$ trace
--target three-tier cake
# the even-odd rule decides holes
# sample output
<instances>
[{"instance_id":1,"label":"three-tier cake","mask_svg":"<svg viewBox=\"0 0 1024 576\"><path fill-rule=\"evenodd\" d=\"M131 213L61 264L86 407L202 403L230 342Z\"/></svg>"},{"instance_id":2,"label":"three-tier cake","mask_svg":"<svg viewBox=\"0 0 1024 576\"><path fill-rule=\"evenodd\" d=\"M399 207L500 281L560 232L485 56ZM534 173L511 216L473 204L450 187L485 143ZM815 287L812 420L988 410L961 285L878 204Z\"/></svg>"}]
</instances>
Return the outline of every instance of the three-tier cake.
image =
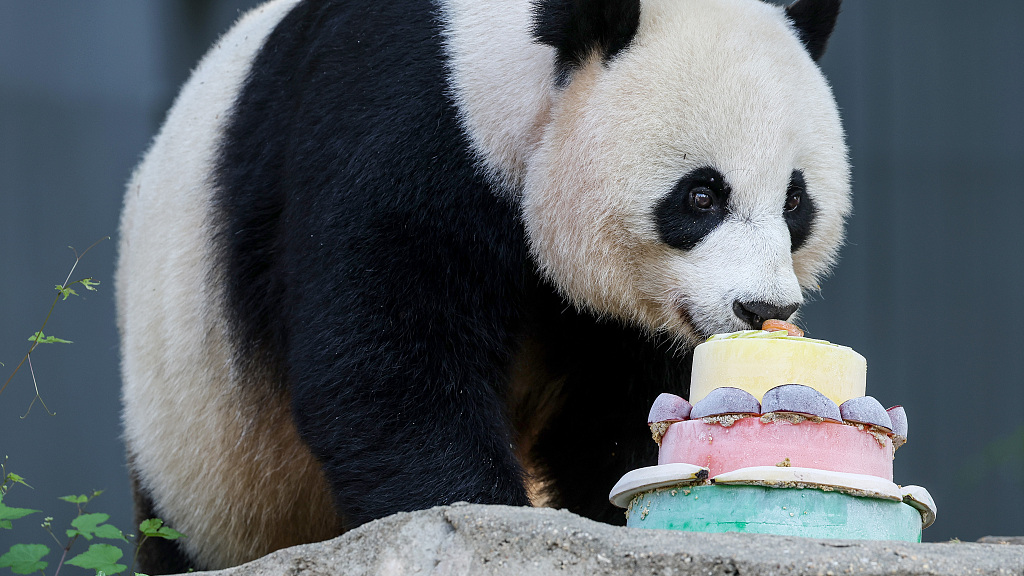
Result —
<instances>
[{"instance_id":1,"label":"three-tier cake","mask_svg":"<svg viewBox=\"0 0 1024 576\"><path fill-rule=\"evenodd\" d=\"M794 326L779 323L781 330L753 330L715 336L695 348L689 400L663 393L653 404L648 422L660 447L658 465L630 471L616 485L609 496L613 504L626 508L627 526L707 532L741 532L795 535L809 537L920 541L922 528L934 522L935 505L925 488L893 484L893 454L907 439L907 417L901 405L886 409L875 399L866 395L866 360L850 348L804 337Z\"/></svg>"}]
</instances>

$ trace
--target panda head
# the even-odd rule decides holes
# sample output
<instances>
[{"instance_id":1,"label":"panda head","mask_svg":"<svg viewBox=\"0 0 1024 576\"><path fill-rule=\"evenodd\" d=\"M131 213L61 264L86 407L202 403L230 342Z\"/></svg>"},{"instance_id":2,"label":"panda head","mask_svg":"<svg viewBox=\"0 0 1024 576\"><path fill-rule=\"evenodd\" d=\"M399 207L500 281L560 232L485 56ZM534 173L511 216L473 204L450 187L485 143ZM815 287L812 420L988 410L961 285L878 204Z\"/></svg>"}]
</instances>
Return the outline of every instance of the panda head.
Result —
<instances>
[{"instance_id":1,"label":"panda head","mask_svg":"<svg viewBox=\"0 0 1024 576\"><path fill-rule=\"evenodd\" d=\"M851 209L847 152L837 106L817 63L838 15L839 0L800 0L786 9L757 0L662 0L581 2L552 0L535 3L534 38L554 48L554 95L543 134L525 165L523 209L531 250L543 274L578 306L694 345L710 334L759 327L762 318L788 318L829 269L842 242L844 219Z\"/></svg>"}]
</instances>

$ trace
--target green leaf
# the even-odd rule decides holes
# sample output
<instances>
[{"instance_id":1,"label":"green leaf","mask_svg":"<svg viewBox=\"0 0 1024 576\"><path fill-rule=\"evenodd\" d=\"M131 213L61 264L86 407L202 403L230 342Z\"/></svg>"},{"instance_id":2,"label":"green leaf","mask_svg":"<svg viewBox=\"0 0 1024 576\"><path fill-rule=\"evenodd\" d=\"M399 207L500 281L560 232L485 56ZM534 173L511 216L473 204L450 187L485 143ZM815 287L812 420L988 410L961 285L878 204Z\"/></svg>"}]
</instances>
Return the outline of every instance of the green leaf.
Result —
<instances>
[{"instance_id":1,"label":"green leaf","mask_svg":"<svg viewBox=\"0 0 1024 576\"><path fill-rule=\"evenodd\" d=\"M144 521L140 523L139 528L140 533L145 536L174 540L184 537L185 535L171 528L163 525L162 519L152 518Z\"/></svg>"},{"instance_id":2,"label":"green leaf","mask_svg":"<svg viewBox=\"0 0 1024 576\"><path fill-rule=\"evenodd\" d=\"M77 530L66 530L68 538L78 535L84 536L87 540L92 540L99 528L99 525L105 522L109 519L109 515L101 513L93 513L89 514L82 514L71 521L71 526Z\"/></svg>"},{"instance_id":3,"label":"green leaf","mask_svg":"<svg viewBox=\"0 0 1024 576\"><path fill-rule=\"evenodd\" d=\"M76 530L67 530L66 533L69 538L78 535L84 536L87 540L91 540L95 537L127 541L122 532L113 525L104 523L109 519L109 515L101 513L94 513L90 514L83 514L72 520L71 524Z\"/></svg>"},{"instance_id":4,"label":"green leaf","mask_svg":"<svg viewBox=\"0 0 1024 576\"><path fill-rule=\"evenodd\" d=\"M21 508L9 507L0 500L0 521L8 521L18 519L33 513L40 512L39 510Z\"/></svg>"},{"instance_id":5,"label":"green leaf","mask_svg":"<svg viewBox=\"0 0 1024 576\"><path fill-rule=\"evenodd\" d=\"M16 574L29 574L43 570L47 567L48 563L40 560L50 552L48 546L37 544L17 544L12 546L8 552L0 557L0 568L5 567L9 567Z\"/></svg>"},{"instance_id":6,"label":"green leaf","mask_svg":"<svg viewBox=\"0 0 1024 576\"><path fill-rule=\"evenodd\" d=\"M174 529L166 526L159 528L157 536L166 539L170 540L174 540L185 537L185 535Z\"/></svg>"},{"instance_id":7,"label":"green leaf","mask_svg":"<svg viewBox=\"0 0 1024 576\"><path fill-rule=\"evenodd\" d=\"M66 300L70 295L78 295L72 288L61 285L55 285L55 289L60 293L62 300Z\"/></svg>"},{"instance_id":8,"label":"green leaf","mask_svg":"<svg viewBox=\"0 0 1024 576\"><path fill-rule=\"evenodd\" d=\"M87 514L82 514L71 521L72 526L81 530L95 531L96 527L109 519L109 515L102 513L91 513Z\"/></svg>"},{"instance_id":9,"label":"green leaf","mask_svg":"<svg viewBox=\"0 0 1024 576\"><path fill-rule=\"evenodd\" d=\"M121 530L110 524L102 524L97 527L95 534L99 538L119 540L126 542L128 542Z\"/></svg>"},{"instance_id":10,"label":"green leaf","mask_svg":"<svg viewBox=\"0 0 1024 576\"><path fill-rule=\"evenodd\" d=\"M79 504L88 502L89 498L84 495L70 495L66 496L59 497L59 499L67 502Z\"/></svg>"},{"instance_id":11,"label":"green leaf","mask_svg":"<svg viewBox=\"0 0 1024 576\"><path fill-rule=\"evenodd\" d=\"M65 340L51 336L46 336L39 330L27 339L32 342L36 342L40 344L55 343L74 343L71 341Z\"/></svg>"},{"instance_id":12,"label":"green leaf","mask_svg":"<svg viewBox=\"0 0 1024 576\"><path fill-rule=\"evenodd\" d=\"M100 284L100 282L95 280L92 278L85 278L79 281L87 290L94 291L98 290L94 287Z\"/></svg>"},{"instance_id":13,"label":"green leaf","mask_svg":"<svg viewBox=\"0 0 1024 576\"><path fill-rule=\"evenodd\" d=\"M8 473L5 478L5 482L11 482L21 484L27 487L32 488L30 485L28 485L24 478L19 475L12 473Z\"/></svg>"},{"instance_id":14,"label":"green leaf","mask_svg":"<svg viewBox=\"0 0 1024 576\"><path fill-rule=\"evenodd\" d=\"M92 544L88 550L66 561L65 563L87 569L106 572L108 574L114 574L119 573L125 570L127 566L116 562L123 557L123 552L117 547L107 544Z\"/></svg>"},{"instance_id":15,"label":"green leaf","mask_svg":"<svg viewBox=\"0 0 1024 576\"><path fill-rule=\"evenodd\" d=\"M157 531L163 523L162 519L155 518L151 518L141 522L139 525L139 532L147 536L150 531Z\"/></svg>"}]
</instances>

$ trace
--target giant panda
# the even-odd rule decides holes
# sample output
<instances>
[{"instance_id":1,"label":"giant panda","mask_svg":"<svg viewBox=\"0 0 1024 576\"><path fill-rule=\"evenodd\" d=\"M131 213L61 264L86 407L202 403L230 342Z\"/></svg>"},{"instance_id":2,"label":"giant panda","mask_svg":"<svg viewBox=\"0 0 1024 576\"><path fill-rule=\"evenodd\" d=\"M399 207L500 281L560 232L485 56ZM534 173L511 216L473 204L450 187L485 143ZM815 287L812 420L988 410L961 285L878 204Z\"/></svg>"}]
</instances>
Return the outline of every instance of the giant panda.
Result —
<instances>
[{"instance_id":1,"label":"giant panda","mask_svg":"<svg viewBox=\"0 0 1024 576\"><path fill-rule=\"evenodd\" d=\"M847 151L835 100L818 64L839 12L840 0L799 0L786 8L757 0L273 0L244 15L198 64L128 186L122 218L116 291L122 346L124 433L138 517L160 517L188 538L146 544L140 569L149 574L232 566L286 546L328 538L384 515L461 501L514 505L547 504L607 522L623 522L606 495L621 473L654 462L656 448L643 424L648 405L661 391L687 395L691 348L712 333L755 327L765 318L789 318L835 262L851 203Z\"/></svg>"}]
</instances>

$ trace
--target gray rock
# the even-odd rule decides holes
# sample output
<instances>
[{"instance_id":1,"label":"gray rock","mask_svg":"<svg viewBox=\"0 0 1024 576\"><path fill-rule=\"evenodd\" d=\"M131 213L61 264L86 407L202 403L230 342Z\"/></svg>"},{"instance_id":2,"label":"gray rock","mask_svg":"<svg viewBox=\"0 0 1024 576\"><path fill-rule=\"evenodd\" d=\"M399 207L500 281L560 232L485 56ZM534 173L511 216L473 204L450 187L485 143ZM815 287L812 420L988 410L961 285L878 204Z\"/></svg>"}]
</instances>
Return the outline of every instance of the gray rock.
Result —
<instances>
[{"instance_id":1,"label":"gray rock","mask_svg":"<svg viewBox=\"0 0 1024 576\"><path fill-rule=\"evenodd\" d=\"M457 504L413 513L402 513L370 523L333 540L281 550L243 566L205 574L221 576L352 576L433 575L437 576L490 575L529 576L541 575L590 576L634 575L701 576L868 575L1019 575L1024 573L1024 547L995 544L953 543L924 544L810 539L766 535L689 533L616 527L587 520L568 512L550 509Z\"/></svg>"}]
</instances>

